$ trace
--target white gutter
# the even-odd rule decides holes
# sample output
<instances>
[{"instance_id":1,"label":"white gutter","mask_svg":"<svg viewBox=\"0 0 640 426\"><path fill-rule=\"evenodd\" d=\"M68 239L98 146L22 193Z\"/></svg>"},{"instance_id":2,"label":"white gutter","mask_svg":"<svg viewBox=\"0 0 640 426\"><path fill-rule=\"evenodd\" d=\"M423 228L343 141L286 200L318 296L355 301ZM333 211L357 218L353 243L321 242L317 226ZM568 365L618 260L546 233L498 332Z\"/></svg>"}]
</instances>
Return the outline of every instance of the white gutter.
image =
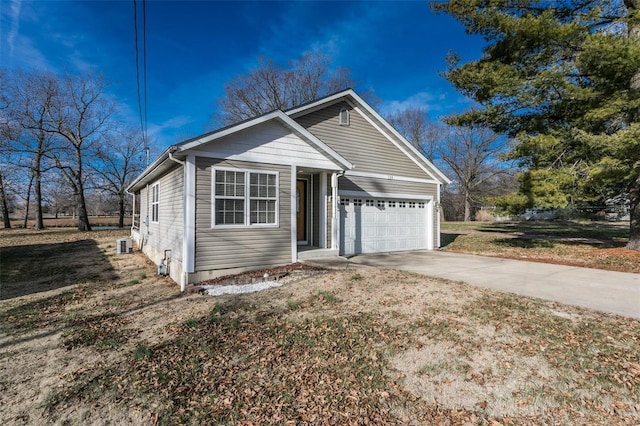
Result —
<instances>
[{"instance_id":1,"label":"white gutter","mask_svg":"<svg viewBox=\"0 0 640 426\"><path fill-rule=\"evenodd\" d=\"M173 161L183 166L183 178L184 182L183 189L183 231L182 264L182 272L180 278L180 286L181 292L185 291L188 278L188 272L186 272L188 261L190 258L185 230L188 229L187 224L189 220L187 212L187 171L186 162L177 159L172 155L178 148L174 146L168 150L168 158Z\"/></svg>"}]
</instances>

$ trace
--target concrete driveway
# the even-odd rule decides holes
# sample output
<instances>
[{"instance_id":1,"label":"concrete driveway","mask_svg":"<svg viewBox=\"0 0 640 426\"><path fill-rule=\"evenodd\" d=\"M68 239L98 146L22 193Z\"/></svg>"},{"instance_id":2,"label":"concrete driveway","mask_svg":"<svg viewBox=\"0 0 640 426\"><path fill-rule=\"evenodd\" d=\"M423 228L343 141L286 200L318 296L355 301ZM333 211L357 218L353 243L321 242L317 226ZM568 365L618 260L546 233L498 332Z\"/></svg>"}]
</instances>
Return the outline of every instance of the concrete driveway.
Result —
<instances>
[{"instance_id":1,"label":"concrete driveway","mask_svg":"<svg viewBox=\"0 0 640 426\"><path fill-rule=\"evenodd\" d=\"M308 262L320 265L339 267L346 267L351 264L402 270L464 282L474 285L568 304L640 319L640 274L607 271L585 268L504 259L437 251L414 251L379 254L359 255L349 259L341 258L318 259Z\"/></svg>"}]
</instances>

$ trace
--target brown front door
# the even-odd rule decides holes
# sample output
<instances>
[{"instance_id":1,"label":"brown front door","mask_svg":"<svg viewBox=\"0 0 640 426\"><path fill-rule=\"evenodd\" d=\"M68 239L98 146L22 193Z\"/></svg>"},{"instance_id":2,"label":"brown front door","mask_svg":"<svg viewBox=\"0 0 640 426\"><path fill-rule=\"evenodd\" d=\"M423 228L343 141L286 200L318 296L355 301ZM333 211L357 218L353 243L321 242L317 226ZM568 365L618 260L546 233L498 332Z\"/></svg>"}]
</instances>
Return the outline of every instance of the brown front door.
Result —
<instances>
[{"instance_id":1,"label":"brown front door","mask_svg":"<svg viewBox=\"0 0 640 426\"><path fill-rule=\"evenodd\" d=\"M296 189L297 232L297 241L306 241L306 194L307 182L303 180L297 180Z\"/></svg>"}]
</instances>

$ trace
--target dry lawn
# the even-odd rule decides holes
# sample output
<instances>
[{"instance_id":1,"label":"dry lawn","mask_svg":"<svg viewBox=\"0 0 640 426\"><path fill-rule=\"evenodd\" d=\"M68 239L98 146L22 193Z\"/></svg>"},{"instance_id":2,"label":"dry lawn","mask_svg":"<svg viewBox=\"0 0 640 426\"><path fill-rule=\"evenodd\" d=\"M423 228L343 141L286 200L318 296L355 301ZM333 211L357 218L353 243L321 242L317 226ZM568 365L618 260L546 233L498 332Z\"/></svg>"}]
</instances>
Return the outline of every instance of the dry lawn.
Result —
<instances>
[{"instance_id":1,"label":"dry lawn","mask_svg":"<svg viewBox=\"0 0 640 426\"><path fill-rule=\"evenodd\" d=\"M539 262L559 264L625 272L640 273L640 252L624 248L628 241L629 223L554 221L538 221L536 222L513 222L501 223L479 222L448 222L443 225L442 244L446 250L456 252Z\"/></svg>"},{"instance_id":2,"label":"dry lawn","mask_svg":"<svg viewBox=\"0 0 640 426\"><path fill-rule=\"evenodd\" d=\"M177 284L154 275L154 267L139 253L115 256L115 241L122 233L5 231L0 234L0 413L2 424L497 424L638 424L640 413L640 321L519 297L414 274L370 268L294 273L283 279L284 286L259 293L218 297L180 294Z\"/></svg>"}]
</instances>

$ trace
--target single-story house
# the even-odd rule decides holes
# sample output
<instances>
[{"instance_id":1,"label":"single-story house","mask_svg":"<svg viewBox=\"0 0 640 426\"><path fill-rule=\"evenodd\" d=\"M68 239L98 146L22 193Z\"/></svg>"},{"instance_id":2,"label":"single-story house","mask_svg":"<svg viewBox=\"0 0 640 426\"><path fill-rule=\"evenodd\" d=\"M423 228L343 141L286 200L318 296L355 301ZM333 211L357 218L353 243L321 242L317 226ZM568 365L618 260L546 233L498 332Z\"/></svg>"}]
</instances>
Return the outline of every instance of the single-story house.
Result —
<instances>
[{"instance_id":1,"label":"single-story house","mask_svg":"<svg viewBox=\"0 0 640 426\"><path fill-rule=\"evenodd\" d=\"M170 146L129 186L128 191L133 194L135 209L131 235L145 253L182 287L218 276L292 263L305 258L434 248L439 246L439 195L441 186L450 180L350 88L288 111L277 110Z\"/></svg>"}]
</instances>

